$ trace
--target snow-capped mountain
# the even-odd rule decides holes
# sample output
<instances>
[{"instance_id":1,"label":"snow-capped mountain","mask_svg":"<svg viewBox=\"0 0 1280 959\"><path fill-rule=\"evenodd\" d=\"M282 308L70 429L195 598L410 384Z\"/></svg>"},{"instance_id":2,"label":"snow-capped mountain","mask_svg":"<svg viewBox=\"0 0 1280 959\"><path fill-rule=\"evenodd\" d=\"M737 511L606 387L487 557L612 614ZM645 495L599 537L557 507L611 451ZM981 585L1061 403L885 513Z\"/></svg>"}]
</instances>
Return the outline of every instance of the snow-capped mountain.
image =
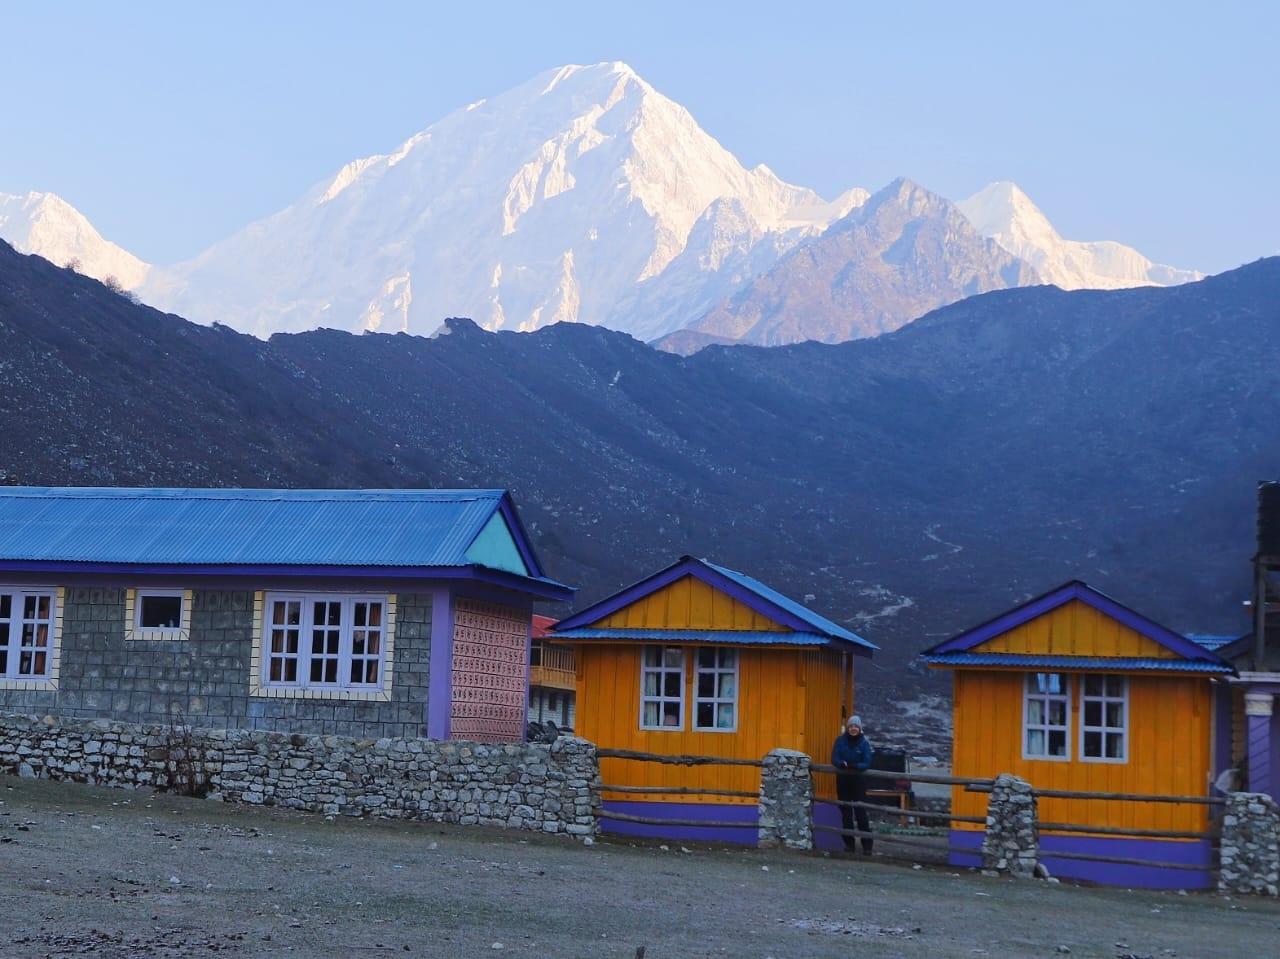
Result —
<instances>
[{"instance_id":1,"label":"snow-capped mountain","mask_svg":"<svg viewBox=\"0 0 1280 959\"><path fill-rule=\"evenodd\" d=\"M957 204L979 232L993 239L1010 253L1028 262L1046 282L1064 289L1116 289L1155 285L1162 286L1176 285L1202 279L1204 274L1154 263L1132 248L1112 241L1085 242L1064 240L1025 193L1013 183L1001 181L990 184L982 190Z\"/></svg>"},{"instance_id":2,"label":"snow-capped mountain","mask_svg":"<svg viewBox=\"0 0 1280 959\"><path fill-rule=\"evenodd\" d=\"M821 236L793 249L741 291L659 345L674 352L689 353L707 342L736 342L770 346L809 340L834 343L889 333L925 313L980 293L1040 283L1034 268L977 232L955 204L905 179L899 179L839 220Z\"/></svg>"},{"instance_id":3,"label":"snow-capped mountain","mask_svg":"<svg viewBox=\"0 0 1280 959\"><path fill-rule=\"evenodd\" d=\"M449 316L466 316L488 330L533 330L562 320L602 325L684 352L709 342L781 343L877 335L975 291L1045 282L1069 289L1181 284L1200 274L1157 265L1120 243L1064 241L1017 186L998 182L957 205L902 180L871 196L858 187L829 202L806 188L784 183L764 165L748 171L681 108L619 62L557 68L497 97L457 110L386 154L353 161L286 208L172 267L150 267L101 237L71 206L52 194L0 195L0 235L16 247L105 280L110 277L148 303L202 323L218 322L259 336L320 328L430 334Z\"/></svg>"},{"instance_id":4,"label":"snow-capped mountain","mask_svg":"<svg viewBox=\"0 0 1280 959\"><path fill-rule=\"evenodd\" d=\"M61 198L52 193L32 192L22 196L0 193L0 235L21 252L38 255L60 266L72 266L80 273L119 285L122 289L134 289L142 284L150 268L147 264L110 241L105 240L81 213Z\"/></svg>"},{"instance_id":5,"label":"snow-capped mountain","mask_svg":"<svg viewBox=\"0 0 1280 959\"><path fill-rule=\"evenodd\" d=\"M659 94L623 63L555 69L499 97L457 111L408 140L394 153L355 161L286 210L246 228L191 260L154 273L138 293L147 302L201 322L217 321L257 335L327 326L350 330L433 332L448 315L468 316L487 329L531 330L558 321L584 321L631 331L636 317L619 317L618 307L640 283L659 277L685 250L692 228L716 201L728 199L740 205L740 219L719 241L716 257L744 255L766 237L780 250L819 232L855 200L828 203L811 191L784 183L764 166L749 171L699 127L685 109ZM639 319L647 337L667 331L649 315ZM714 287L723 285L717 270L704 268L699 277Z\"/></svg>"}]
</instances>

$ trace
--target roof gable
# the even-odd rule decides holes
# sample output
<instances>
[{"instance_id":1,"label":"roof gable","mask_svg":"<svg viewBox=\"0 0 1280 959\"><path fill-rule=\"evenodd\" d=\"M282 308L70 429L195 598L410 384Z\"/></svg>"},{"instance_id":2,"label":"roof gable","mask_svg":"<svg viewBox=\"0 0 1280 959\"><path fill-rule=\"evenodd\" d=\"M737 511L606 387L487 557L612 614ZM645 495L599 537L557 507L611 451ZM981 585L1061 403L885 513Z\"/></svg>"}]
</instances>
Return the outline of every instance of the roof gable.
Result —
<instances>
[{"instance_id":1,"label":"roof gable","mask_svg":"<svg viewBox=\"0 0 1280 959\"><path fill-rule=\"evenodd\" d=\"M494 513L478 533L465 554L467 559L477 564L528 576L528 569L506 520L500 513Z\"/></svg>"},{"instance_id":2,"label":"roof gable","mask_svg":"<svg viewBox=\"0 0 1280 959\"><path fill-rule=\"evenodd\" d=\"M1111 662L1119 668L1185 669L1188 664L1200 664L1210 671L1231 671L1225 662L1203 646L1143 616L1080 581L1073 581L924 651L921 658L935 665L986 665L1053 664L1097 667Z\"/></svg>"},{"instance_id":3,"label":"roof gable","mask_svg":"<svg viewBox=\"0 0 1280 959\"><path fill-rule=\"evenodd\" d=\"M555 624L555 633L565 638L634 640L638 638L675 640L680 637L710 642L779 643L841 646L869 656L876 646L746 575L686 555L672 565Z\"/></svg>"},{"instance_id":4,"label":"roof gable","mask_svg":"<svg viewBox=\"0 0 1280 959\"><path fill-rule=\"evenodd\" d=\"M726 593L704 579L688 573L683 576L636 598L626 605L597 620L594 625L607 628L694 629L734 631L781 631L785 627L742 600Z\"/></svg>"},{"instance_id":5,"label":"roof gable","mask_svg":"<svg viewBox=\"0 0 1280 959\"><path fill-rule=\"evenodd\" d=\"M344 569L370 567L406 571L482 567L542 581L568 596L567 588L546 580L506 490L329 490L0 487L0 569L37 570L109 568L267 568Z\"/></svg>"}]
</instances>

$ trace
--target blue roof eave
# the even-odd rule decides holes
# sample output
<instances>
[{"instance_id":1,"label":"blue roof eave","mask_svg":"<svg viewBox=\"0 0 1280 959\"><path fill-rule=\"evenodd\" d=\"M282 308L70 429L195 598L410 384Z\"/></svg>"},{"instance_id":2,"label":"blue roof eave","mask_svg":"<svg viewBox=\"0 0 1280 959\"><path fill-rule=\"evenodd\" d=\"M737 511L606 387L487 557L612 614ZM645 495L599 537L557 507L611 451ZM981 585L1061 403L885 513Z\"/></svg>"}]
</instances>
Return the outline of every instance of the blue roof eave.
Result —
<instances>
[{"instance_id":1,"label":"blue roof eave","mask_svg":"<svg viewBox=\"0 0 1280 959\"><path fill-rule=\"evenodd\" d=\"M1190 660L1203 659L1207 651L1204 647L1141 615L1080 581L1070 581L1064 585L926 650L924 656L967 651L1073 600L1079 600L1132 629L1162 646ZM1217 662L1227 665L1215 657Z\"/></svg>"},{"instance_id":2,"label":"blue roof eave","mask_svg":"<svg viewBox=\"0 0 1280 959\"><path fill-rule=\"evenodd\" d=\"M765 616L800 633L818 633L865 649L868 655L879 647L748 576L687 555L671 565L564 619L553 628L555 632L587 626L616 612L688 575L692 575Z\"/></svg>"},{"instance_id":3,"label":"blue roof eave","mask_svg":"<svg viewBox=\"0 0 1280 959\"><path fill-rule=\"evenodd\" d=\"M1003 667L1030 670L1077 671L1098 671L1102 670L1139 672L1200 673L1214 675L1234 675L1236 670L1221 660L1195 659L1163 659L1148 657L1061 656L1028 654L956 652L941 654L923 653L918 658L927 665L952 668Z\"/></svg>"},{"instance_id":4,"label":"blue roof eave","mask_svg":"<svg viewBox=\"0 0 1280 959\"><path fill-rule=\"evenodd\" d=\"M582 642L695 644L820 647L845 650L857 655L870 657L875 648L866 643L861 644L811 631L761 631L698 629L694 630L660 629L600 628L587 626L564 630L556 629L551 637L557 641Z\"/></svg>"},{"instance_id":5,"label":"blue roof eave","mask_svg":"<svg viewBox=\"0 0 1280 959\"><path fill-rule=\"evenodd\" d=\"M568 602L573 598L575 588L546 577L533 577L476 564L444 567L318 564L246 564L122 563L51 561L0 561L0 574L11 573L33 576L125 576L145 578L173 578L223 580L239 579L276 580L298 578L360 581L410 581L419 582L468 580L490 584L529 593L544 599Z\"/></svg>"}]
</instances>

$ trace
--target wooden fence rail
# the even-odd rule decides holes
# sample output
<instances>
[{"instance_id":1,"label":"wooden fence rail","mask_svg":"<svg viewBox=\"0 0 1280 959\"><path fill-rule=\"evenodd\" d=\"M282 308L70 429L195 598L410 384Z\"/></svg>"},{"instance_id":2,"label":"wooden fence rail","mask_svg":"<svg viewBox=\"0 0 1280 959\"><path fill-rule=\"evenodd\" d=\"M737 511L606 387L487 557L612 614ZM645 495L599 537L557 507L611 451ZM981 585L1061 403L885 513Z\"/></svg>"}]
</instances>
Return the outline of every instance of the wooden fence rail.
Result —
<instances>
[{"instance_id":1,"label":"wooden fence rail","mask_svg":"<svg viewBox=\"0 0 1280 959\"><path fill-rule=\"evenodd\" d=\"M953 845L949 840L950 826L960 823L979 826L987 824L986 817L953 815L950 811L916 808L898 808L878 802L847 802L815 796L812 803L838 808L860 808L921 826L914 832L881 823L881 829L867 832L814 823L813 832L879 840L892 845L932 851L940 856L981 856L980 848ZM1215 842L1222 836L1218 826L1205 831L1149 829L1044 821L1037 823L1040 833L1147 839L1200 840ZM1224 799L1205 796L1179 796L1038 789L1032 785L1031 793L1039 798L1084 800L1108 803L1168 803L1217 807L1224 805ZM959 787L970 792L991 793L995 778L954 776L909 771L867 770L863 775L870 779L905 785L904 794L914 794L915 783ZM667 755L628 750L602 748L597 751L600 758L689 766L709 765L763 767L763 760L737 759L691 755ZM605 784L601 788L613 794L722 797L736 799L755 799L758 793L748 791L672 786ZM1200 872L1218 867L1201 863L1179 863L1069 851L1042 851L1041 857ZM628 813L602 813L603 819L648 825L748 829L749 823L653 817ZM839 775L843 771L826 764L811 763L811 774ZM877 789L879 795L893 791Z\"/></svg>"},{"instance_id":2,"label":"wooden fence rail","mask_svg":"<svg viewBox=\"0 0 1280 959\"><path fill-rule=\"evenodd\" d=\"M1037 825L1040 834L1063 834L1142 839L1179 839L1217 841L1222 837L1219 825L1205 831L1164 830L1041 821ZM1094 792L1073 790L1038 789L1033 786L1030 792L1038 798L1068 799L1115 803L1167 803L1221 807L1226 800L1216 797ZM980 855L980 848L953 846L945 839L933 839L898 833L894 830L865 833L815 825L815 832L830 832L853 837L867 836L906 847L925 847L942 853L969 856ZM1202 872L1216 867L1198 863L1178 863L1102 854L1041 849L1042 858L1109 863L1119 865ZM965 791L991 793L994 783L994 778L957 777L907 772L868 770L863 775L873 778L964 787ZM985 825L986 817L962 816L913 808L909 814L915 822ZM848 802L815 798L815 802L838 807L858 807L898 816L899 810L876 803ZM834 767L814 763L812 772L836 774L840 772Z\"/></svg>"},{"instance_id":3,"label":"wooden fence rail","mask_svg":"<svg viewBox=\"0 0 1280 959\"><path fill-rule=\"evenodd\" d=\"M725 790L694 787L641 786L610 784L603 784L602 789L608 791L641 794L686 795L701 795L758 799L759 795L758 791Z\"/></svg>"},{"instance_id":4,"label":"wooden fence rail","mask_svg":"<svg viewBox=\"0 0 1280 959\"><path fill-rule=\"evenodd\" d=\"M656 754L638 751L607 748L599 748L596 755L600 758L612 758L678 765L727 765L763 767L763 760L742 759L689 755L678 755Z\"/></svg>"}]
</instances>

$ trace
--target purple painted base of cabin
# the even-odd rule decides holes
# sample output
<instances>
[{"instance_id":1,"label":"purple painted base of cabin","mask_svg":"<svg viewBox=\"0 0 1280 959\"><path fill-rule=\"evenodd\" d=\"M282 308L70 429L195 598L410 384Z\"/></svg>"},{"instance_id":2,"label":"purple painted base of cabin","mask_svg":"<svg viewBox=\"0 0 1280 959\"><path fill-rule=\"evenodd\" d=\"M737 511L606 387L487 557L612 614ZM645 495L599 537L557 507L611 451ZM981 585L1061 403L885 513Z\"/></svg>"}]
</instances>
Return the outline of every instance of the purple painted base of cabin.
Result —
<instances>
[{"instance_id":1,"label":"purple painted base of cabin","mask_svg":"<svg viewBox=\"0 0 1280 959\"><path fill-rule=\"evenodd\" d=\"M833 830L842 830L842 825L839 808L830 801L816 798L813 807L813 842L815 850L824 851L844 851L844 838L841 833Z\"/></svg>"},{"instance_id":2,"label":"purple painted base of cabin","mask_svg":"<svg viewBox=\"0 0 1280 959\"><path fill-rule=\"evenodd\" d=\"M600 829L606 833L658 839L730 843L756 847L758 843L758 807L754 805L698 804L668 802L618 801L605 800L600 818ZM741 823L741 826L644 824L608 818L610 812L628 815L677 820L682 822Z\"/></svg>"},{"instance_id":3,"label":"purple painted base of cabin","mask_svg":"<svg viewBox=\"0 0 1280 959\"><path fill-rule=\"evenodd\" d=\"M1085 881L1107 886L1158 889L1203 889L1216 887L1214 850L1208 840L1186 842L1144 839L1115 839L1102 837L1042 835L1040 839L1040 858L1052 877ZM952 866L980 868L983 832L953 830L950 834L950 845L974 849L973 854L952 852L948 858ZM1054 857L1054 851L1144 860L1181 865L1205 867L1201 869L1167 868Z\"/></svg>"}]
</instances>

